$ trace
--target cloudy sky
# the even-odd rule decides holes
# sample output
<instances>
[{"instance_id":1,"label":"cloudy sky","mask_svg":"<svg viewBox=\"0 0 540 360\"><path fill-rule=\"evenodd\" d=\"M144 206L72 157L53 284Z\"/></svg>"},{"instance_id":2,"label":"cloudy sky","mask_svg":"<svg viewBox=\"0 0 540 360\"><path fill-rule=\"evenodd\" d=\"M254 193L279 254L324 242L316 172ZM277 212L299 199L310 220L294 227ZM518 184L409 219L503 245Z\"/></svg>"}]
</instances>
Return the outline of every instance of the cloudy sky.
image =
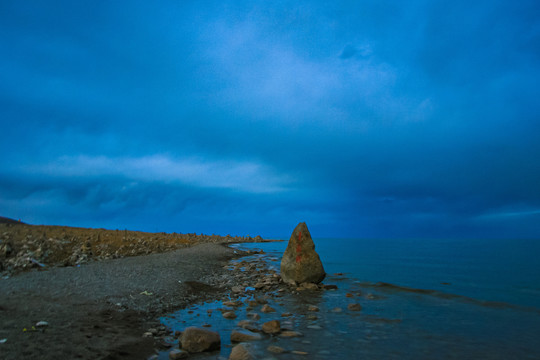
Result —
<instances>
[{"instance_id":1,"label":"cloudy sky","mask_svg":"<svg viewBox=\"0 0 540 360\"><path fill-rule=\"evenodd\" d=\"M306 221L314 237L411 238L540 238L540 3L536 1L439 1L435 0L330 2L324 1L8 1L0 2L0 215L35 223L157 231L288 237L297 222Z\"/></svg>"}]
</instances>

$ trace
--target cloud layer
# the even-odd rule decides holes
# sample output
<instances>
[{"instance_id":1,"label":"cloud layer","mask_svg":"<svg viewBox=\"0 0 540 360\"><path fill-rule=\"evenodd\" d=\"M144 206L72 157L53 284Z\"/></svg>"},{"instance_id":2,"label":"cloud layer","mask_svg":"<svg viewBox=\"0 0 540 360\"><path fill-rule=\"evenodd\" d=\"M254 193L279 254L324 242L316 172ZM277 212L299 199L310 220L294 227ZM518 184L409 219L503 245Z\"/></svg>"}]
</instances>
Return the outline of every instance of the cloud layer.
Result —
<instances>
[{"instance_id":1,"label":"cloud layer","mask_svg":"<svg viewBox=\"0 0 540 360\"><path fill-rule=\"evenodd\" d=\"M216 2L194 3L167 1L159 5L140 2L96 2L86 5L65 1L24 3L6 1L0 7L0 152L0 214L31 222L164 231L251 234L286 237L298 221L307 221L316 236L381 237L537 237L540 233L540 138L540 113L537 85L540 78L539 5L534 1L447 2L419 0L407 3L363 1L354 4L306 2Z\"/></svg>"}]
</instances>

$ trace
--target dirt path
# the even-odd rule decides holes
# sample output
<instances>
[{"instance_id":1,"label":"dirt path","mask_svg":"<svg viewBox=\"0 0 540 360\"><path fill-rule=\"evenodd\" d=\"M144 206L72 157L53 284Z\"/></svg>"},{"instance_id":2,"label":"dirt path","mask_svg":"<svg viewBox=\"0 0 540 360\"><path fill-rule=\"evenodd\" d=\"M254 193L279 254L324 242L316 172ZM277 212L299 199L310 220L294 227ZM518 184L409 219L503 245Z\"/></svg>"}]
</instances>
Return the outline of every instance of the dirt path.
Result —
<instances>
[{"instance_id":1,"label":"dirt path","mask_svg":"<svg viewBox=\"0 0 540 360\"><path fill-rule=\"evenodd\" d=\"M35 270L0 280L0 340L7 339L4 343L0 343L0 358L5 359L36 358L45 359L144 359L153 353L156 346L152 338L142 338L142 334L151 326L156 324L157 316L182 307L196 300L216 296L226 290L221 283L226 271L222 268L226 261L238 255L234 250L218 244L202 244L172 252L100 261L73 267L57 267L42 271ZM42 330L32 331L38 321L45 321L49 324Z\"/></svg>"}]
</instances>

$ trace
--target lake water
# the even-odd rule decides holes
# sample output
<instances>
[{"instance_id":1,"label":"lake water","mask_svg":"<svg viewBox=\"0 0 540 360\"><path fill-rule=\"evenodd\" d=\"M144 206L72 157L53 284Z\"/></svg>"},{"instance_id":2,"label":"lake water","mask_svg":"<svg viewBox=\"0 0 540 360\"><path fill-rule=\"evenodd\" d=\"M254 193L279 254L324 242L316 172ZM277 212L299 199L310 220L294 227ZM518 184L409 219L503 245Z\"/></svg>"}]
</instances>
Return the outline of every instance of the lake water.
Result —
<instances>
[{"instance_id":1,"label":"lake water","mask_svg":"<svg viewBox=\"0 0 540 360\"><path fill-rule=\"evenodd\" d=\"M304 333L306 337L286 343L280 340L283 347L308 352L309 358L326 359L392 359L540 359L540 265L537 260L540 250L540 243L532 241L472 240L389 240L315 239L316 248L328 274L325 283L338 285L339 290L321 292L317 295L309 293L279 298L278 311L297 313L292 321L295 329ZM234 245L240 248L264 249L269 266L279 269L279 260L288 242L272 242ZM191 320L196 322L195 314L188 315L185 310L174 315L183 319L182 325L164 317L163 323L179 329ZM317 305L321 310L314 321L309 320L305 310L306 304ZM230 332L235 325L221 319L216 319L215 330ZM290 353L275 355L264 354L263 358L276 359L295 359L304 357ZM362 304L362 312L347 312L347 304L352 301ZM220 305L210 303L197 308L200 312ZM228 350L224 349L220 355L226 358ZM345 311L334 312L339 307Z\"/></svg>"}]
</instances>

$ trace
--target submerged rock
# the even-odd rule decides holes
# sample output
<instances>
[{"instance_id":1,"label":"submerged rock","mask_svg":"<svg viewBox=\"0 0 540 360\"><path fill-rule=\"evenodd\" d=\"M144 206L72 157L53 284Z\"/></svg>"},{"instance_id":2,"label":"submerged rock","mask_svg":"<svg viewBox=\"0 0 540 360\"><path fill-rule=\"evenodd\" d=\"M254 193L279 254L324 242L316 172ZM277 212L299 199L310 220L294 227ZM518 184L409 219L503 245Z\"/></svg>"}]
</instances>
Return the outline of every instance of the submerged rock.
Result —
<instances>
[{"instance_id":1,"label":"submerged rock","mask_svg":"<svg viewBox=\"0 0 540 360\"><path fill-rule=\"evenodd\" d=\"M326 274L319 256L316 252L314 243L306 224L302 221L294 230L292 234L287 247L283 255L281 265L281 276L284 282L290 284L295 285L303 283L311 283L318 284L325 278Z\"/></svg>"},{"instance_id":2,"label":"submerged rock","mask_svg":"<svg viewBox=\"0 0 540 360\"><path fill-rule=\"evenodd\" d=\"M256 358L254 354L253 350L250 344L242 343L233 347L233 348L229 357L229 360L251 360Z\"/></svg>"},{"instance_id":3,"label":"submerged rock","mask_svg":"<svg viewBox=\"0 0 540 360\"><path fill-rule=\"evenodd\" d=\"M262 338L260 334L258 333L252 332L248 330L233 330L231 333L231 342L243 342L257 340L261 340Z\"/></svg>"},{"instance_id":4,"label":"submerged rock","mask_svg":"<svg viewBox=\"0 0 540 360\"><path fill-rule=\"evenodd\" d=\"M169 352L169 359L171 360L175 360L184 359L188 358L189 354L184 350L179 349L175 349Z\"/></svg>"},{"instance_id":5,"label":"submerged rock","mask_svg":"<svg viewBox=\"0 0 540 360\"><path fill-rule=\"evenodd\" d=\"M279 321L277 320L272 320L263 324L262 327L263 332L267 333L268 334L276 334L280 332L281 330L281 325Z\"/></svg>"}]
</instances>

